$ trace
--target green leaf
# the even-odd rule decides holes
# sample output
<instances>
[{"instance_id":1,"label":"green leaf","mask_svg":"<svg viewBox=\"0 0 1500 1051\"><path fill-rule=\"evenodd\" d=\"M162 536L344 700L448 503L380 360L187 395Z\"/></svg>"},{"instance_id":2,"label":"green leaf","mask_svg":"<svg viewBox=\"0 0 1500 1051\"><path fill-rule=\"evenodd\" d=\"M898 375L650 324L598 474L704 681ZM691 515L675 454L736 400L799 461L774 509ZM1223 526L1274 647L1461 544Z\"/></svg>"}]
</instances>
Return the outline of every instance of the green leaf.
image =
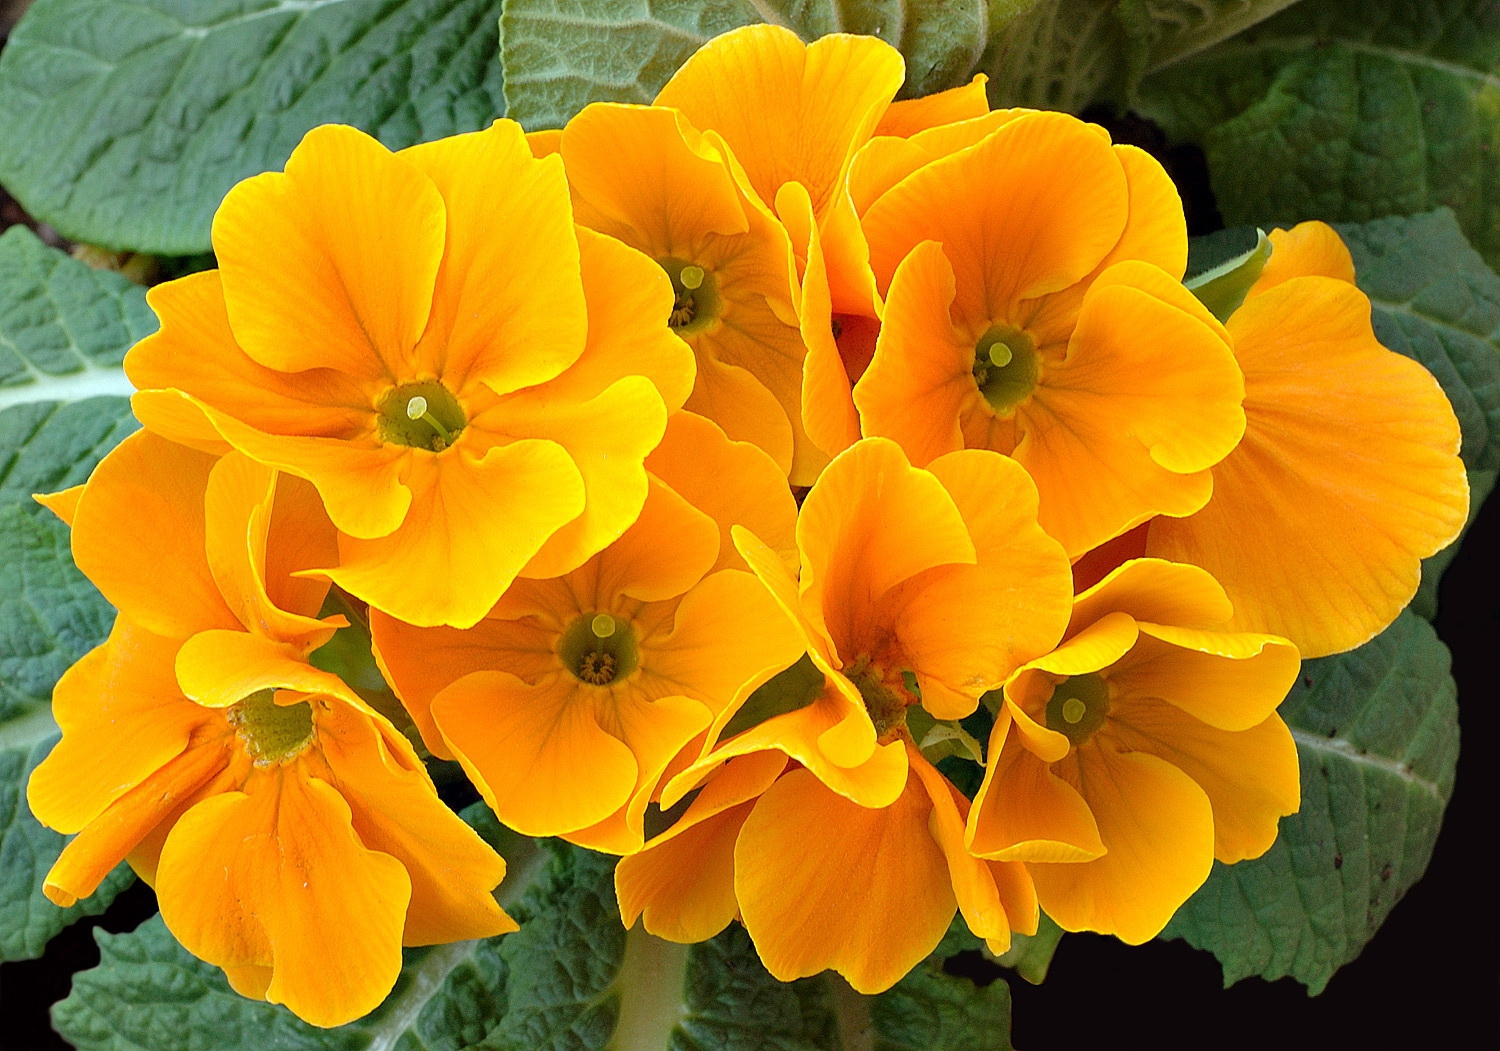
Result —
<instances>
[{"instance_id":1,"label":"green leaf","mask_svg":"<svg viewBox=\"0 0 1500 1051\"><path fill-rule=\"evenodd\" d=\"M875 1051L1010 1051L1011 999L1009 986L1001 979L981 987L966 978L944 974L939 961L932 959L917 967L890 990L870 999L869 1012L873 1039L869 1046Z\"/></svg>"},{"instance_id":2,"label":"green leaf","mask_svg":"<svg viewBox=\"0 0 1500 1051\"><path fill-rule=\"evenodd\" d=\"M554 842L552 864L517 913L522 929L506 938L501 952L510 969L511 1008L483 1046L500 1051L756 1051L816 1051L833 1048L833 1018L819 982L807 980L783 985L766 973L743 930L736 925L708 942L684 947L649 937L639 925L628 933L622 928L612 886L614 859Z\"/></svg>"},{"instance_id":3,"label":"green leaf","mask_svg":"<svg viewBox=\"0 0 1500 1051\"><path fill-rule=\"evenodd\" d=\"M1228 867L1216 862L1207 883L1180 909L1163 934L1212 951L1222 964L1226 985L1255 974L1271 980L1289 975L1320 993L1336 970L1359 954L1403 894L1421 877L1430 858L1453 785L1459 740L1456 698L1448 651L1425 621L1407 611L1379 637L1350 653L1304 662L1302 678L1280 709L1296 739L1301 765L1301 812L1282 820L1279 838L1265 856Z\"/></svg>"},{"instance_id":4,"label":"green leaf","mask_svg":"<svg viewBox=\"0 0 1500 1051\"><path fill-rule=\"evenodd\" d=\"M805 653L794 665L778 673L754 691L730 720L720 735L720 740L726 740L775 716L798 710L812 703L824 687L824 675Z\"/></svg>"},{"instance_id":5,"label":"green leaf","mask_svg":"<svg viewBox=\"0 0 1500 1051\"><path fill-rule=\"evenodd\" d=\"M1157 62L1197 50L1286 6L1291 0L1001 0L693 0L671 4L636 0L604 0L586 5L560 0L510 0L501 19L508 111L529 128L558 127L591 101L647 103L695 50L712 37L742 25L768 22L788 27L808 41L834 31L875 35L901 49L908 65L903 97L918 96L962 84L979 71L988 74L993 103L1077 110Z\"/></svg>"},{"instance_id":6,"label":"green leaf","mask_svg":"<svg viewBox=\"0 0 1500 1051\"><path fill-rule=\"evenodd\" d=\"M1257 231L1256 245L1243 253L1191 277L1185 281L1186 286L1221 322L1225 322L1243 302L1250 289L1261 274L1271 255L1271 244L1264 231Z\"/></svg>"},{"instance_id":7,"label":"green leaf","mask_svg":"<svg viewBox=\"0 0 1500 1051\"><path fill-rule=\"evenodd\" d=\"M1045 913L1041 913L1036 935L1013 934L1011 949L995 959L1000 965L1014 970L1030 984L1039 985L1044 981L1057 948L1064 933L1060 926Z\"/></svg>"},{"instance_id":8,"label":"green leaf","mask_svg":"<svg viewBox=\"0 0 1500 1051\"><path fill-rule=\"evenodd\" d=\"M37 0L13 32L0 60L0 180L31 214L50 223L67 237L100 245L175 255L207 251L212 213L235 181L281 166L306 130L329 121L359 126L393 148L486 126L503 112L498 46L499 0Z\"/></svg>"},{"instance_id":9,"label":"green leaf","mask_svg":"<svg viewBox=\"0 0 1500 1051\"><path fill-rule=\"evenodd\" d=\"M1307 0L1251 29L1143 80L1135 101L1137 110L1158 122L1171 138L1197 141L1205 151L1216 200L1227 224L1240 225L1315 218L1351 221L1451 207L1472 244L1494 265L1500 257L1500 73L1500 8L1486 0L1414 4L1403 0Z\"/></svg>"},{"instance_id":10,"label":"green leaf","mask_svg":"<svg viewBox=\"0 0 1500 1051\"><path fill-rule=\"evenodd\" d=\"M23 795L31 770L48 754L58 737L46 706L36 706L26 715L0 725L0 960L6 961L39 957L51 938L77 919L102 913L118 893L134 882L134 874L124 864L106 877L93 895L67 910L55 906L42 894L42 879L65 845L65 836L42 827L30 814Z\"/></svg>"},{"instance_id":11,"label":"green leaf","mask_svg":"<svg viewBox=\"0 0 1500 1051\"><path fill-rule=\"evenodd\" d=\"M97 460L135 427L126 398L106 395L129 390L119 365L129 345L156 326L141 290L115 274L95 271L38 241L28 230L16 226L0 236L0 960L36 957L53 934L80 917L99 913L135 877L122 865L92 897L67 910L56 908L41 893L42 879L63 848L65 837L42 827L26 808L25 782L57 737L49 703L52 688L65 669L107 635L114 612L72 563L67 527L31 500L31 493L58 489L83 481Z\"/></svg>"},{"instance_id":12,"label":"green leaf","mask_svg":"<svg viewBox=\"0 0 1500 1051\"><path fill-rule=\"evenodd\" d=\"M1359 287L1371 298L1373 329L1383 344L1422 363L1440 382L1454 407L1463 431L1462 457L1471 472L1500 469L1500 279L1468 244L1451 211L1441 210L1409 217L1389 217L1362 224L1342 224L1336 227L1353 255Z\"/></svg>"}]
</instances>

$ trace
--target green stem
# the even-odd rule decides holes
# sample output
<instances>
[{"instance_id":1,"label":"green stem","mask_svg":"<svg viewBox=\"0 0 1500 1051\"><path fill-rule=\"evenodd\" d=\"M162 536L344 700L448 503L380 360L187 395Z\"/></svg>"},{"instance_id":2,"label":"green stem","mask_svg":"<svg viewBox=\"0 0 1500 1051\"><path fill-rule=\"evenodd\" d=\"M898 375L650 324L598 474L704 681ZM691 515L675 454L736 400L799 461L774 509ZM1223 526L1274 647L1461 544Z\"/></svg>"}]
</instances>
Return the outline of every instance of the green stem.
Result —
<instances>
[{"instance_id":1,"label":"green stem","mask_svg":"<svg viewBox=\"0 0 1500 1051\"><path fill-rule=\"evenodd\" d=\"M691 946L665 941L647 933L641 922L626 933L624 956L611 990L619 999L619 1014L613 1037L604 1051L662 1051L670 1046L671 1033L687 1014L684 993L688 963Z\"/></svg>"},{"instance_id":2,"label":"green stem","mask_svg":"<svg viewBox=\"0 0 1500 1051\"><path fill-rule=\"evenodd\" d=\"M875 1034L870 1008L871 998L863 995L854 990L844 978L835 972L829 971L823 975L837 1024L842 1051L875 1051Z\"/></svg>"}]
</instances>

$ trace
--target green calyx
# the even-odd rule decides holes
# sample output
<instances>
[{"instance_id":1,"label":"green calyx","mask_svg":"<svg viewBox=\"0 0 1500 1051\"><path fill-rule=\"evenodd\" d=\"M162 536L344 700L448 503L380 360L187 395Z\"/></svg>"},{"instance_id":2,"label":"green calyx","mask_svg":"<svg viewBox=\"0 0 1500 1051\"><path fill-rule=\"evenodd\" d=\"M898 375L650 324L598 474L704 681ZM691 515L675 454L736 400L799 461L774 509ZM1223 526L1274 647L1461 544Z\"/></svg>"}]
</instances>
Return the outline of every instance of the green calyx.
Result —
<instances>
[{"instance_id":1,"label":"green calyx","mask_svg":"<svg viewBox=\"0 0 1500 1051\"><path fill-rule=\"evenodd\" d=\"M919 702L907 686L903 675L894 680L888 678L881 667L875 664L869 656L863 654L845 667L842 672L858 690L874 726L878 739L884 744L892 733L905 725L908 706Z\"/></svg>"},{"instance_id":2,"label":"green calyx","mask_svg":"<svg viewBox=\"0 0 1500 1051\"><path fill-rule=\"evenodd\" d=\"M305 701L281 706L275 702L275 689L263 689L248 696L227 709L227 717L257 765L274 765L294 758L306 749L313 739L314 729L311 706Z\"/></svg>"},{"instance_id":3,"label":"green calyx","mask_svg":"<svg viewBox=\"0 0 1500 1051\"><path fill-rule=\"evenodd\" d=\"M1046 707L1045 720L1048 728L1065 735L1075 747L1087 742L1105 721L1109 711L1109 686L1097 672L1070 677L1057 685Z\"/></svg>"},{"instance_id":4,"label":"green calyx","mask_svg":"<svg viewBox=\"0 0 1500 1051\"><path fill-rule=\"evenodd\" d=\"M990 327L976 344L973 371L976 384L992 408L998 413L1009 413L1033 392L1039 379L1041 368L1040 356L1030 335L1017 328L999 325Z\"/></svg>"},{"instance_id":5,"label":"green calyx","mask_svg":"<svg viewBox=\"0 0 1500 1051\"><path fill-rule=\"evenodd\" d=\"M673 331L681 335L690 335L705 329L719 317L721 304L716 275L711 270L684 260L669 257L657 261L671 280L674 293L674 305L668 322Z\"/></svg>"},{"instance_id":6,"label":"green calyx","mask_svg":"<svg viewBox=\"0 0 1500 1051\"><path fill-rule=\"evenodd\" d=\"M604 613L584 613L572 622L559 639L557 652L564 665L580 681L590 685L605 686L627 677L639 666L639 652L633 627L627 620Z\"/></svg>"},{"instance_id":7,"label":"green calyx","mask_svg":"<svg viewBox=\"0 0 1500 1051\"><path fill-rule=\"evenodd\" d=\"M463 410L455 396L437 380L394 386L382 396L376 406L378 435L383 442L440 452L450 446L467 424Z\"/></svg>"}]
</instances>

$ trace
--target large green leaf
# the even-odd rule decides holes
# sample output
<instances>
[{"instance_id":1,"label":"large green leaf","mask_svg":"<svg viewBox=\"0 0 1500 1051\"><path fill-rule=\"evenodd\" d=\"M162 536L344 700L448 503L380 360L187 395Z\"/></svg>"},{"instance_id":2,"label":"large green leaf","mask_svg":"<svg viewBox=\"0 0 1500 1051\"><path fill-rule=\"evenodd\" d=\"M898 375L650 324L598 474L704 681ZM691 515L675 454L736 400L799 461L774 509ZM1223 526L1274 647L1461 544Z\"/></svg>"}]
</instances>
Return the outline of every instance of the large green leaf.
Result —
<instances>
[{"instance_id":1,"label":"large green leaf","mask_svg":"<svg viewBox=\"0 0 1500 1051\"><path fill-rule=\"evenodd\" d=\"M1406 0L1307 0L1233 38L1145 79L1135 104L1173 137L1202 144L1219 208L1229 225L1315 218L1356 221L1450 206L1473 244L1492 264L1500 262L1500 43L1500 8L1488 0L1411 3Z\"/></svg>"},{"instance_id":2,"label":"large green leaf","mask_svg":"<svg viewBox=\"0 0 1500 1051\"><path fill-rule=\"evenodd\" d=\"M497 50L500 0L37 0L13 33L0 59L0 180L32 214L72 238L115 247L170 254L207 251L211 216L228 188L244 177L281 166L303 134L316 125L337 121L362 127L393 148L485 126L502 112L502 82Z\"/></svg>"},{"instance_id":3,"label":"large green leaf","mask_svg":"<svg viewBox=\"0 0 1500 1051\"><path fill-rule=\"evenodd\" d=\"M691 0L669 3L664 0L509 0L501 23L509 114L532 128L559 126L591 101L649 102L676 69L709 38L742 25L765 22L787 26L809 41L831 32L871 33L901 49L908 63L904 96L923 95L965 82L977 71L989 75L991 102L1078 109L1106 93L1118 94L1142 70L1204 47L1287 6L1292 0Z\"/></svg>"},{"instance_id":4,"label":"large green leaf","mask_svg":"<svg viewBox=\"0 0 1500 1051\"><path fill-rule=\"evenodd\" d=\"M43 828L28 811L23 790L31 769L48 753L57 733L48 705L53 685L66 668L106 636L114 613L72 563L67 527L31 501L30 493L59 489L84 480L98 459L136 426L123 393L130 389L119 364L130 344L156 327L141 290L117 275L95 271L40 243L28 230L16 226L0 237L0 960L39 956L48 939L76 918L100 912L133 877L123 866L91 897L69 911L55 907L41 893L42 877L61 851L65 837Z\"/></svg>"},{"instance_id":5,"label":"large green leaf","mask_svg":"<svg viewBox=\"0 0 1500 1051\"><path fill-rule=\"evenodd\" d=\"M1216 863L1208 882L1181 908L1164 934L1212 951L1222 964L1226 985L1253 974L1272 979L1290 975L1319 993L1337 969L1357 956L1401 897L1425 872L1453 786L1459 739L1455 685L1449 674L1449 653L1426 622L1408 611L1380 636L1351 653L1305 662L1302 678L1281 708L1296 740L1301 763L1301 812L1282 821L1279 839L1264 857L1230 866Z\"/></svg>"}]
</instances>

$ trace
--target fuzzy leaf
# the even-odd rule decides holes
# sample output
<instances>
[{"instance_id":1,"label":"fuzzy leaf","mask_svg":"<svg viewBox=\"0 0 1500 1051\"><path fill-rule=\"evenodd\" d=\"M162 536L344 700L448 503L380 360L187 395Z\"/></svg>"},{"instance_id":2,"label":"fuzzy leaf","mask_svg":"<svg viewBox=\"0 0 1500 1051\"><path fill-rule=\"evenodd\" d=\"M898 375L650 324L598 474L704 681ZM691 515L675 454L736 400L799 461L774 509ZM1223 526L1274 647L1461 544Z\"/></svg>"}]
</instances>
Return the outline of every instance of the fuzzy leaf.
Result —
<instances>
[{"instance_id":1,"label":"fuzzy leaf","mask_svg":"<svg viewBox=\"0 0 1500 1051\"><path fill-rule=\"evenodd\" d=\"M1340 966L1356 958L1403 894L1424 874L1453 785L1459 740L1456 698L1448 651L1425 621L1408 611L1376 639L1349 653L1305 662L1301 679L1280 709L1296 738L1301 764L1301 812L1282 821L1279 839L1263 857L1227 867L1216 862L1207 883L1179 910L1164 933L1213 952L1221 962L1226 985L1255 974L1270 980L1290 975L1318 994Z\"/></svg>"},{"instance_id":2,"label":"fuzzy leaf","mask_svg":"<svg viewBox=\"0 0 1500 1051\"><path fill-rule=\"evenodd\" d=\"M695 0L667 3L656 0L509 0L501 23L509 114L530 128L556 127L593 101L648 103L676 69L709 38L743 25L764 22L787 26L809 41L831 32L873 34L900 48L908 62L903 97L923 95L968 81L977 71L989 75L991 102L1078 109L1155 64L1198 50L1286 6L1291 0L989 0Z\"/></svg>"},{"instance_id":3,"label":"fuzzy leaf","mask_svg":"<svg viewBox=\"0 0 1500 1051\"><path fill-rule=\"evenodd\" d=\"M912 971L892 989L871 999L869 1009L874 1051L1010 1051L1011 999L1009 986L1001 979L980 988L968 979L944 974L939 962L933 958Z\"/></svg>"},{"instance_id":4,"label":"fuzzy leaf","mask_svg":"<svg viewBox=\"0 0 1500 1051\"><path fill-rule=\"evenodd\" d=\"M1361 222L1389 214L1409 214L1446 206L1453 209L1470 241L1492 265L1500 261L1500 144L1500 9L1488 0L1418 3L1401 0L1305 0L1278 16L1142 81L1135 108L1158 122L1171 137L1198 142L1205 150L1216 200L1227 224L1262 224L1312 218Z\"/></svg>"},{"instance_id":5,"label":"fuzzy leaf","mask_svg":"<svg viewBox=\"0 0 1500 1051\"><path fill-rule=\"evenodd\" d=\"M29 212L71 238L112 247L179 255L208 251L211 215L230 186L248 176L281 166L306 130L331 121L359 126L393 148L486 126L503 112L498 46L499 0L37 0L13 32L0 60L0 179Z\"/></svg>"}]
</instances>

